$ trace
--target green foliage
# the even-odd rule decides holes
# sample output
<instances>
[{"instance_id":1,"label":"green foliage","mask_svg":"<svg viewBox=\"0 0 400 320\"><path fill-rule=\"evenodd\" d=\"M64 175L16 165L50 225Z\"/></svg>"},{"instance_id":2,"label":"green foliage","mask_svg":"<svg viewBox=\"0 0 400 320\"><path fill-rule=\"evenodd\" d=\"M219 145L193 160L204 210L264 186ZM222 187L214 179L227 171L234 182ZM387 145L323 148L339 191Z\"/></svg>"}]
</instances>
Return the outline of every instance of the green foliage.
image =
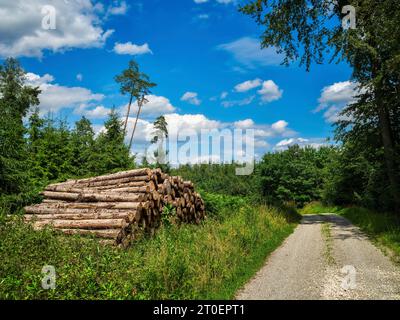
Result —
<instances>
[{"instance_id":1,"label":"green foliage","mask_svg":"<svg viewBox=\"0 0 400 320\"><path fill-rule=\"evenodd\" d=\"M124 144L124 134L119 117L114 108L105 124L105 131L96 137L90 121L84 117L76 123L74 129L69 128L66 121L53 119L50 115L46 118L42 118L37 107L31 110L35 106L39 104L38 96L40 92L37 88L26 86L25 72L16 59L7 59L0 67L0 212L17 212L25 205L40 201L39 193L49 182L63 181L69 178L91 176L122 170L126 170L134 167L134 158L130 156L129 150ZM28 120L25 124L22 118L29 116Z\"/></svg>"},{"instance_id":2,"label":"green foliage","mask_svg":"<svg viewBox=\"0 0 400 320\"><path fill-rule=\"evenodd\" d=\"M16 210L19 204L24 204L26 199L25 193L30 192L29 178L27 170L27 151L25 137L25 128L23 124L23 118L27 113L30 107L38 104L38 96L40 92L37 88L33 88L25 85L25 73L19 64L17 60L11 58L6 60L2 66L0 64L0 206L2 206Z\"/></svg>"},{"instance_id":3,"label":"green foliage","mask_svg":"<svg viewBox=\"0 0 400 320\"><path fill-rule=\"evenodd\" d=\"M170 171L169 164L167 163L167 159L168 151L164 150L164 142L168 137L168 124L164 116L160 116L156 118L153 124L154 130L154 135L151 141L151 144L157 144L157 150L153 153L156 160L156 166L162 169L163 171L168 172Z\"/></svg>"},{"instance_id":4,"label":"green foliage","mask_svg":"<svg viewBox=\"0 0 400 320\"><path fill-rule=\"evenodd\" d=\"M375 150L375 153L371 152L366 147L361 151L358 146L356 147L348 143L341 148L338 153L334 154L329 164L326 169L326 176L323 193L323 199L326 203L330 203L338 205L345 205L354 204L382 211L393 209L393 202L387 180L383 161L382 160L382 151Z\"/></svg>"},{"instance_id":5,"label":"green foliage","mask_svg":"<svg viewBox=\"0 0 400 320\"><path fill-rule=\"evenodd\" d=\"M302 206L306 203L321 198L322 189L324 184L324 177L326 168L330 160L336 153L336 149L332 147L323 147L319 149L315 149L310 147L302 148L296 145L284 151L275 153L269 153L265 155L259 165L259 169L262 191L263 194L269 202L293 202L298 206Z\"/></svg>"},{"instance_id":6,"label":"green foliage","mask_svg":"<svg viewBox=\"0 0 400 320\"><path fill-rule=\"evenodd\" d=\"M338 212L343 208L339 206L330 206L317 201L315 201L307 204L302 208L298 211L303 215L307 214L311 214L330 213L336 213Z\"/></svg>"},{"instance_id":7,"label":"green foliage","mask_svg":"<svg viewBox=\"0 0 400 320\"><path fill-rule=\"evenodd\" d=\"M239 165L233 164L200 164L196 165L183 165L176 169L171 169L171 175L177 175L181 176L186 180L192 181L198 189L208 192L229 195L258 197L258 175L254 173L248 176L240 176L236 175L235 169L239 167Z\"/></svg>"},{"instance_id":8,"label":"green foliage","mask_svg":"<svg viewBox=\"0 0 400 320\"><path fill-rule=\"evenodd\" d=\"M344 109L337 124L336 140L343 142L345 155L337 161L346 166L345 172L340 172L340 177L328 187L327 196L340 202L359 201L368 201L367 205L380 208L384 202L384 209L400 211L400 109L399 97L400 73L400 29L397 24L400 19L400 2L396 0L377 1L373 0L341 0L337 1L327 0L316 1L302 0L297 1L287 0L250 0L240 8L242 12L254 18L257 23L265 27L261 43L262 47L274 47L284 54L286 64L298 60L309 69L312 63L322 63L327 53L331 53L332 60L345 61L353 68L353 79L359 86L358 100ZM356 28L346 30L341 26L342 8L346 5L351 5L355 8ZM368 168L366 173L361 173L361 166L355 162L361 161ZM356 184L352 189L351 169L356 169L354 176ZM331 169L337 171L338 167ZM384 185L385 180L388 186Z\"/></svg>"},{"instance_id":9,"label":"green foliage","mask_svg":"<svg viewBox=\"0 0 400 320\"><path fill-rule=\"evenodd\" d=\"M0 299L231 299L239 288L262 266L266 257L293 231L295 224L288 222L287 213L270 208L246 205L233 211L227 207L216 215L231 217L223 220L208 219L201 226L189 225L172 225L160 229L154 238L140 240L132 248L125 250L100 245L96 240L77 237L68 237L58 236L49 229L34 232L30 226L17 221L0 224L0 284ZM42 290L41 285L41 270L44 265L54 265L57 274L55 290Z\"/></svg>"},{"instance_id":10,"label":"green foliage","mask_svg":"<svg viewBox=\"0 0 400 320\"><path fill-rule=\"evenodd\" d=\"M128 68L124 70L121 74L116 76L115 80L120 86L120 90L123 95L129 94L129 101L127 113L125 120L124 129L124 135L125 135L127 127L128 120L133 99L135 97L137 102L138 108L135 123L130 140L129 147L127 148L131 149L132 143L136 128L137 123L140 115L141 109L144 104L148 102L146 96L151 93L150 89L156 86L156 84L151 82L149 76L144 73L140 71L138 63L130 59Z\"/></svg>"},{"instance_id":11,"label":"green foliage","mask_svg":"<svg viewBox=\"0 0 400 320\"><path fill-rule=\"evenodd\" d=\"M168 205L165 205L161 214L161 220L164 226L170 226L174 221L176 214L176 209L170 204L166 204Z\"/></svg>"},{"instance_id":12,"label":"green foliage","mask_svg":"<svg viewBox=\"0 0 400 320\"><path fill-rule=\"evenodd\" d=\"M122 127L122 123L119 119L119 116L115 109L113 108L105 124L105 131L99 134L94 144L94 149L91 153L87 166L89 171L93 174L97 175L124 170L126 170L134 168L134 158L130 156L129 148L124 143L124 132Z\"/></svg>"}]
</instances>

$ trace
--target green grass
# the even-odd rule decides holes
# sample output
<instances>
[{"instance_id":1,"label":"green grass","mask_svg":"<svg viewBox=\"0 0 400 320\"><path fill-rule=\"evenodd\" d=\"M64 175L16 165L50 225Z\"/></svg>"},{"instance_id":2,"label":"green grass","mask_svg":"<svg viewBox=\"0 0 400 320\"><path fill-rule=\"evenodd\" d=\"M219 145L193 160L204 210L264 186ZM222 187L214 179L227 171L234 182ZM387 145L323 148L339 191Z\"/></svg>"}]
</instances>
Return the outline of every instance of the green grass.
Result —
<instances>
[{"instance_id":1,"label":"green grass","mask_svg":"<svg viewBox=\"0 0 400 320\"><path fill-rule=\"evenodd\" d=\"M189 225L162 227L153 238L140 240L132 247L126 250L100 245L96 240L77 237L64 237L57 235L51 230L33 231L31 226L15 221L0 224L0 299L228 299L233 298L236 292L263 264L267 255L277 248L294 229L297 219L295 215L277 209L239 204L235 200L231 200L234 204L219 207L210 217L201 226ZM41 288L42 270L43 265L54 265L57 275L55 290L45 290Z\"/></svg>"},{"instance_id":2,"label":"green grass","mask_svg":"<svg viewBox=\"0 0 400 320\"><path fill-rule=\"evenodd\" d=\"M325 250L324 255L326 260L328 264L334 264L335 262L334 258L332 254L333 246L333 242L331 232L331 227L330 223L326 222L324 223L323 224L321 230L325 243Z\"/></svg>"},{"instance_id":3,"label":"green grass","mask_svg":"<svg viewBox=\"0 0 400 320\"><path fill-rule=\"evenodd\" d=\"M329 207L317 202L315 202L308 205L301 210L302 214L334 213L336 213L346 218L361 229L365 233L386 253L392 257L395 262L400 262L400 217L393 214L377 212L367 209L359 207Z\"/></svg>"},{"instance_id":4,"label":"green grass","mask_svg":"<svg viewBox=\"0 0 400 320\"><path fill-rule=\"evenodd\" d=\"M329 213L335 213L339 212L342 208L338 206L329 206L325 205L320 202L312 202L308 204L307 204L302 208L299 211L300 214L310 214Z\"/></svg>"}]
</instances>

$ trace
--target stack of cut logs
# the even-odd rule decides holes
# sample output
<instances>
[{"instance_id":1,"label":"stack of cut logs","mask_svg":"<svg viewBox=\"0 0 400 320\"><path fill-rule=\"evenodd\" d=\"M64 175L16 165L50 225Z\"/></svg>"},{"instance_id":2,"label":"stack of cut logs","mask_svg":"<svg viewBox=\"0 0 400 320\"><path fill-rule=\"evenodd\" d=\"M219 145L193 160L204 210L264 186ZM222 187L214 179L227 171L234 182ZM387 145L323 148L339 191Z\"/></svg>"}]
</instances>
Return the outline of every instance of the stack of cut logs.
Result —
<instances>
[{"instance_id":1,"label":"stack of cut logs","mask_svg":"<svg viewBox=\"0 0 400 320\"><path fill-rule=\"evenodd\" d=\"M92 235L103 238L103 242L126 246L130 244L139 234L148 233L153 234L156 228L160 226L162 214L166 205L171 212L174 208L177 222L198 223L205 218L205 208L204 203L200 195L194 191L194 185L189 181L184 181L181 177L169 176L158 169L137 169L128 171L80 180L69 180L63 183L49 185L43 193L44 200L41 204L25 207L25 220L33 222L35 228L41 229L48 224L66 234Z\"/></svg>"}]
</instances>

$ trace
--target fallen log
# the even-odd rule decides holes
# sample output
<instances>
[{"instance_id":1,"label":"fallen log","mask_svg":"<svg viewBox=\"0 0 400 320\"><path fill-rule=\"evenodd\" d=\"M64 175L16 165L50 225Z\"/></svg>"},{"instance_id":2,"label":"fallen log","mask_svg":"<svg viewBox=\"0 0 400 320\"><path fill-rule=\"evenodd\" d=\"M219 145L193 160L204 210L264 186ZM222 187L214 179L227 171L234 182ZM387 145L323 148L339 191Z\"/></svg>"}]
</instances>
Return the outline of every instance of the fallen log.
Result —
<instances>
[{"instance_id":1,"label":"fallen log","mask_svg":"<svg viewBox=\"0 0 400 320\"><path fill-rule=\"evenodd\" d=\"M94 203L88 202L82 202L84 203L76 202L69 203L63 202L65 203L49 203L46 205L50 208L81 209L133 209L148 208L149 204L146 202L92 202Z\"/></svg>"},{"instance_id":2,"label":"fallen log","mask_svg":"<svg viewBox=\"0 0 400 320\"><path fill-rule=\"evenodd\" d=\"M90 235L101 238L112 239L117 240L121 233L121 229L116 229L96 230L75 229L59 229L56 231L60 231L65 234L70 235Z\"/></svg>"},{"instance_id":3,"label":"fallen log","mask_svg":"<svg viewBox=\"0 0 400 320\"><path fill-rule=\"evenodd\" d=\"M137 215L137 212L111 212L109 213L66 213L44 214L27 214L23 217L28 221L38 220L92 220L113 219L124 219L128 222L134 221Z\"/></svg>"},{"instance_id":4,"label":"fallen log","mask_svg":"<svg viewBox=\"0 0 400 320\"><path fill-rule=\"evenodd\" d=\"M50 199L54 199L71 201L88 202L94 202L98 201L107 202L139 202L146 201L147 197L141 194L128 194L120 193L122 194L114 193L75 193L44 191L43 194L46 197Z\"/></svg>"},{"instance_id":5,"label":"fallen log","mask_svg":"<svg viewBox=\"0 0 400 320\"><path fill-rule=\"evenodd\" d=\"M36 228L41 228L45 226L50 225L55 228L66 229L110 229L123 228L128 225L125 219L110 219L94 220L42 220L34 222L33 225Z\"/></svg>"}]
</instances>

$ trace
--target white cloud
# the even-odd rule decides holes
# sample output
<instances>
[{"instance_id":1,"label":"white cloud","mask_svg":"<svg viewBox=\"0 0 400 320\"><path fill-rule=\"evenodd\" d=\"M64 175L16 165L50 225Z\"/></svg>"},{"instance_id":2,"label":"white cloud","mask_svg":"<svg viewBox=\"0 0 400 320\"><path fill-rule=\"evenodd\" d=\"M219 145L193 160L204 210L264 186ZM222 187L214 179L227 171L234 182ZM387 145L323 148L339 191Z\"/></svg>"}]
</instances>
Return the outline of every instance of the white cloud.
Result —
<instances>
[{"instance_id":1,"label":"white cloud","mask_svg":"<svg viewBox=\"0 0 400 320\"><path fill-rule=\"evenodd\" d=\"M224 4L228 4L233 3L236 1L234 0L216 0L217 3ZM197 4L201 4L209 2L209 0L195 0L193 1Z\"/></svg>"},{"instance_id":2,"label":"white cloud","mask_svg":"<svg viewBox=\"0 0 400 320\"><path fill-rule=\"evenodd\" d=\"M318 149L319 148L327 145L326 139L319 138L313 139L307 139L299 137L300 138L294 138L286 139L282 140L275 145L274 149L278 151L282 151L287 149L292 146L297 145L301 147L310 147Z\"/></svg>"},{"instance_id":3,"label":"white cloud","mask_svg":"<svg viewBox=\"0 0 400 320\"><path fill-rule=\"evenodd\" d=\"M240 129L244 129L253 128L255 125L254 121L251 119L244 119L246 120L242 120L234 122L234 127Z\"/></svg>"},{"instance_id":4,"label":"white cloud","mask_svg":"<svg viewBox=\"0 0 400 320\"><path fill-rule=\"evenodd\" d=\"M261 98L264 103L266 103L278 100L282 97L283 92L272 80L268 80L263 82L262 87L258 92L262 97Z\"/></svg>"},{"instance_id":5,"label":"white cloud","mask_svg":"<svg viewBox=\"0 0 400 320\"><path fill-rule=\"evenodd\" d=\"M104 97L104 94L97 94L86 88L80 87L68 87L57 84L53 84L54 80L54 77L48 74L41 76L31 73L27 73L26 78L26 84L33 86L38 86L42 92L39 96L40 103L39 107L42 114L50 112L57 112L64 108L77 108L83 105L90 105L95 102L101 101Z\"/></svg>"},{"instance_id":6,"label":"white cloud","mask_svg":"<svg viewBox=\"0 0 400 320\"><path fill-rule=\"evenodd\" d=\"M228 93L229 92L225 91L221 93L220 98L221 100L222 98L222 100L227 98L228 94Z\"/></svg>"},{"instance_id":7,"label":"white cloud","mask_svg":"<svg viewBox=\"0 0 400 320\"><path fill-rule=\"evenodd\" d=\"M246 119L244 120L240 120L233 123L233 128L240 129L254 129L254 133L256 137L267 138L275 137L279 136L284 137L288 137L292 136L296 134L293 130L289 128L289 123L284 120L280 120L276 122L269 125L265 124L256 124L253 119Z\"/></svg>"},{"instance_id":8,"label":"white cloud","mask_svg":"<svg viewBox=\"0 0 400 320\"><path fill-rule=\"evenodd\" d=\"M118 54L123 55L141 55L149 53L152 54L152 52L147 43L140 45L133 44L132 42L120 43L116 42L118 43L115 43L113 51Z\"/></svg>"},{"instance_id":9,"label":"white cloud","mask_svg":"<svg viewBox=\"0 0 400 320\"><path fill-rule=\"evenodd\" d=\"M204 20L209 19L209 15L207 14L200 14L196 16L198 17L197 18Z\"/></svg>"},{"instance_id":10,"label":"white cloud","mask_svg":"<svg viewBox=\"0 0 400 320\"><path fill-rule=\"evenodd\" d=\"M254 129L254 140L243 134L243 149L246 146L254 146L262 155L270 145L267 140L276 137L285 137L294 134L292 130L288 128L288 122L281 120L271 124L256 124L253 119L247 119L241 120L231 123L226 123L208 118L203 114L181 114L174 113L165 115L166 120L168 124L169 136L174 141L179 135L181 144L188 141L182 141L181 139L189 135L195 141L195 145L199 146L202 130L213 130ZM154 134L154 129L151 121L139 119L133 144L133 151L137 153L144 154L145 150ZM216 162L226 161L224 150L219 153L218 150L210 149L208 154L196 155L196 159L191 159L196 163L203 161L206 162L211 159ZM129 140L135 121L134 115L129 118L127 139ZM240 159L244 156L238 153L233 155L235 159Z\"/></svg>"},{"instance_id":11,"label":"white cloud","mask_svg":"<svg viewBox=\"0 0 400 320\"><path fill-rule=\"evenodd\" d=\"M241 100L224 101L220 104L226 108L236 106L242 106L251 104L255 98L254 94L253 96L248 97Z\"/></svg>"},{"instance_id":12,"label":"white cloud","mask_svg":"<svg viewBox=\"0 0 400 320\"><path fill-rule=\"evenodd\" d=\"M141 114L145 116L157 116L166 114L171 113L176 111L176 107L173 106L168 98L161 96L153 95L149 95L145 97L148 101L142 108ZM131 105L131 114L136 114L138 107L137 100ZM127 111L128 103L120 109L121 114L125 115Z\"/></svg>"},{"instance_id":13,"label":"white cloud","mask_svg":"<svg viewBox=\"0 0 400 320\"><path fill-rule=\"evenodd\" d=\"M234 89L237 92L245 92L258 87L261 86L262 82L262 80L258 78L257 79L251 80L246 81L235 86Z\"/></svg>"},{"instance_id":14,"label":"white cloud","mask_svg":"<svg viewBox=\"0 0 400 320\"><path fill-rule=\"evenodd\" d=\"M269 48L261 49L259 40L254 38L248 37L244 37L229 43L219 45L218 48L227 52L231 54L237 62L248 68L255 68L258 66L262 66L279 65L283 59L281 55L277 54L275 48Z\"/></svg>"},{"instance_id":15,"label":"white cloud","mask_svg":"<svg viewBox=\"0 0 400 320\"><path fill-rule=\"evenodd\" d=\"M340 82L327 86L322 89L320 98L318 99L319 105L313 112L317 112L324 111L324 116L325 120L329 123L333 123L339 120L349 119L348 117L340 116L340 112L348 105L355 102L357 95L363 92L358 90L358 83L349 81L343 81L345 82Z\"/></svg>"},{"instance_id":16,"label":"white cloud","mask_svg":"<svg viewBox=\"0 0 400 320\"><path fill-rule=\"evenodd\" d=\"M76 108L75 107L74 113L80 115L84 116L90 119L103 119L107 117L111 111L111 109L109 109L101 105L97 106L92 109L87 109L91 107L90 105L83 104Z\"/></svg>"},{"instance_id":17,"label":"white cloud","mask_svg":"<svg viewBox=\"0 0 400 320\"><path fill-rule=\"evenodd\" d=\"M0 12L0 56L5 57L10 56L19 57L17 56L35 57L42 58L44 50L49 50L53 52L60 52L73 48L84 48L103 47L107 38L114 32L111 29L103 30L101 12L101 6L92 4L90 0L76 1L51 1L51 5L56 9L56 29L45 30L42 26L42 20L46 15L47 12L42 13L42 9L50 4L48 0L37 0L33 1L17 0L2 0Z\"/></svg>"},{"instance_id":18,"label":"white cloud","mask_svg":"<svg viewBox=\"0 0 400 320\"><path fill-rule=\"evenodd\" d=\"M208 119L205 115L201 114L184 114L182 115L175 113L171 114L165 116L166 120L168 124L168 128L171 133L176 132L174 133L185 134L185 132L194 131L198 133L203 129L209 129L209 130L221 128L223 124L219 121Z\"/></svg>"},{"instance_id":19,"label":"white cloud","mask_svg":"<svg viewBox=\"0 0 400 320\"><path fill-rule=\"evenodd\" d=\"M283 120L280 120L272 124L271 128L275 131L279 133L280 133L284 132L287 128L288 124L289 123Z\"/></svg>"},{"instance_id":20,"label":"white cloud","mask_svg":"<svg viewBox=\"0 0 400 320\"><path fill-rule=\"evenodd\" d=\"M107 11L108 15L125 15L127 12L129 8L126 2L124 1L114 1L113 5L110 6Z\"/></svg>"},{"instance_id":21,"label":"white cloud","mask_svg":"<svg viewBox=\"0 0 400 320\"><path fill-rule=\"evenodd\" d=\"M181 97L181 101L184 101L194 105L199 105L201 104L201 100L198 97L198 93L194 92L187 92Z\"/></svg>"}]
</instances>

